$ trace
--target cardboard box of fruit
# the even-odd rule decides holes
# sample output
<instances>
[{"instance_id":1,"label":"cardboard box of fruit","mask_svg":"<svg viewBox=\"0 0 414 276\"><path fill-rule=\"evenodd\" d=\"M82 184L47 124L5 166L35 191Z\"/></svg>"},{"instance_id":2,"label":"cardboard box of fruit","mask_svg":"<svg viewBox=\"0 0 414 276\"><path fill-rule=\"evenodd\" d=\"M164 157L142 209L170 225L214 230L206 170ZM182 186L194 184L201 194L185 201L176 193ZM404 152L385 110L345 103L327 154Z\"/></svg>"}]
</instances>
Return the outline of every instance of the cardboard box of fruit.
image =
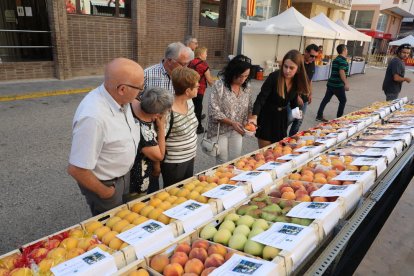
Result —
<instances>
[{"instance_id":1,"label":"cardboard box of fruit","mask_svg":"<svg viewBox=\"0 0 414 276\"><path fill-rule=\"evenodd\" d=\"M121 269L115 274L112 276L152 276L159 275L159 273L155 271L146 265L146 261L144 260L137 260L132 263L128 265Z\"/></svg>"}]
</instances>

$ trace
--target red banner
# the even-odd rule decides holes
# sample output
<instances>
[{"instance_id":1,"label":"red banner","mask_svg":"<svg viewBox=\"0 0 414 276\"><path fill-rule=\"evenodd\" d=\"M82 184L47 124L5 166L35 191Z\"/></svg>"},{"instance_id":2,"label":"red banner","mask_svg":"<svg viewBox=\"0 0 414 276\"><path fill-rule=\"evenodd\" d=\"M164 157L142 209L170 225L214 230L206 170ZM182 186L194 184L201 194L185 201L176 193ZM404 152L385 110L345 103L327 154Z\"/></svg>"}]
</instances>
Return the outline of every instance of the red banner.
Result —
<instances>
[{"instance_id":1,"label":"red banner","mask_svg":"<svg viewBox=\"0 0 414 276\"><path fill-rule=\"evenodd\" d=\"M256 0L247 0L247 16L253 16L255 15L256 7Z\"/></svg>"}]
</instances>

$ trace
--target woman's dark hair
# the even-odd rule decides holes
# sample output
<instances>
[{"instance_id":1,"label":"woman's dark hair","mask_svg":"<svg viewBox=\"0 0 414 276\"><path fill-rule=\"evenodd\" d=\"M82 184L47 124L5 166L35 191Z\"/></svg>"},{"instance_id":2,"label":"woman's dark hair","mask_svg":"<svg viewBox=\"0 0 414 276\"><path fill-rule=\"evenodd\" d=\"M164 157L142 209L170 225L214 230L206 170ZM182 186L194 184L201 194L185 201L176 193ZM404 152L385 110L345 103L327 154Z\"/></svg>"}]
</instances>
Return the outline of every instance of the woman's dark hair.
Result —
<instances>
[{"instance_id":1,"label":"woman's dark hair","mask_svg":"<svg viewBox=\"0 0 414 276\"><path fill-rule=\"evenodd\" d=\"M231 85L234 79L235 79L241 76L247 69L251 69L252 65L251 64L251 59L243 55L238 55L229 61L229 63L223 68L224 69L217 74L223 79L223 80L226 87L231 90ZM242 85L243 88L246 88L249 81L250 81L250 77L248 77L244 83Z\"/></svg>"}]
</instances>

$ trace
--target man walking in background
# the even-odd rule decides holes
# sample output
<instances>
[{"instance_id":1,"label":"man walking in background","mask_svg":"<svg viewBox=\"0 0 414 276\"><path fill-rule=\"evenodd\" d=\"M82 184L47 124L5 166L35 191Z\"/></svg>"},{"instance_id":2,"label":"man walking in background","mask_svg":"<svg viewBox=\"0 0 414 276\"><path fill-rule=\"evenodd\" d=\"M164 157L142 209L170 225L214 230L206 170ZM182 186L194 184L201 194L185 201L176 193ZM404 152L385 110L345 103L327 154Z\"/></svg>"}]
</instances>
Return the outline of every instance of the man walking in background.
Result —
<instances>
[{"instance_id":1,"label":"man walking in background","mask_svg":"<svg viewBox=\"0 0 414 276\"><path fill-rule=\"evenodd\" d=\"M326 122L328 120L324 118L323 113L326 106L334 95L338 98L339 102L337 113L337 117L341 117L343 114L347 99L346 96L346 91L349 91L349 83L347 79L349 65L346 59L348 53L347 48L345 44L341 44L336 47L338 55L334 60L332 64L332 68L331 75L327 83L327 90L325 95L321 103L317 113L316 121Z\"/></svg>"},{"instance_id":2,"label":"man walking in background","mask_svg":"<svg viewBox=\"0 0 414 276\"><path fill-rule=\"evenodd\" d=\"M404 60L410 56L411 52L411 48L410 44L402 44L397 48L396 55L391 61L388 65L383 83L382 88L386 96L386 101L389 101L397 99L402 87L402 83L404 82L410 83L412 79L405 77L405 67Z\"/></svg>"},{"instance_id":3,"label":"man walking in background","mask_svg":"<svg viewBox=\"0 0 414 276\"><path fill-rule=\"evenodd\" d=\"M187 47L188 47L194 52L197 47L198 47L198 43L197 38L194 37L190 35L188 36L186 36L184 43Z\"/></svg>"}]
</instances>

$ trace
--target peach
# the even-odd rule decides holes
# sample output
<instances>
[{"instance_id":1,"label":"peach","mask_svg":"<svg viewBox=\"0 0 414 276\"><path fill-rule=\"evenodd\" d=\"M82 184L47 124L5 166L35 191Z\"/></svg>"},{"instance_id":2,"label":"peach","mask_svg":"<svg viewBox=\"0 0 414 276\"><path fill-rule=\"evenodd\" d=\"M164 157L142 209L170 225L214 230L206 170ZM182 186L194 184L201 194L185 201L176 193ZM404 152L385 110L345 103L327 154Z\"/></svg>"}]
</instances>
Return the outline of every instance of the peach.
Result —
<instances>
[{"instance_id":1,"label":"peach","mask_svg":"<svg viewBox=\"0 0 414 276\"><path fill-rule=\"evenodd\" d=\"M131 211L137 213L139 213L141 209L145 207L146 205L146 204L142 202L138 202L136 203L131 207Z\"/></svg>"},{"instance_id":2,"label":"peach","mask_svg":"<svg viewBox=\"0 0 414 276\"><path fill-rule=\"evenodd\" d=\"M229 251L225 256L225 261L229 260L235 252L233 251Z\"/></svg>"},{"instance_id":3,"label":"peach","mask_svg":"<svg viewBox=\"0 0 414 276\"><path fill-rule=\"evenodd\" d=\"M291 182L290 186L291 184L291 186L295 191L300 189L304 189L304 187L302 183L303 182L298 181L295 181Z\"/></svg>"},{"instance_id":4,"label":"peach","mask_svg":"<svg viewBox=\"0 0 414 276\"><path fill-rule=\"evenodd\" d=\"M182 266L184 267L184 266L188 260L188 257L186 253L182 252L175 252L171 258L170 259L170 263L178 263Z\"/></svg>"},{"instance_id":5,"label":"peach","mask_svg":"<svg viewBox=\"0 0 414 276\"><path fill-rule=\"evenodd\" d=\"M311 202L312 200L310 196L308 195L301 195L302 196L298 196L296 199L297 201L306 202Z\"/></svg>"},{"instance_id":6,"label":"peach","mask_svg":"<svg viewBox=\"0 0 414 276\"><path fill-rule=\"evenodd\" d=\"M130 272L128 275L129 276L150 276L149 272L145 269L143 268L141 268L135 271Z\"/></svg>"},{"instance_id":7,"label":"peach","mask_svg":"<svg viewBox=\"0 0 414 276\"><path fill-rule=\"evenodd\" d=\"M198 178L201 182L204 181L208 180L207 179L207 176L205 175L199 175Z\"/></svg>"},{"instance_id":8,"label":"peach","mask_svg":"<svg viewBox=\"0 0 414 276\"><path fill-rule=\"evenodd\" d=\"M130 223L126 220L122 219L122 220L117 222L112 228L112 230L117 232L120 233L121 233L122 229L126 227Z\"/></svg>"},{"instance_id":9,"label":"peach","mask_svg":"<svg viewBox=\"0 0 414 276\"><path fill-rule=\"evenodd\" d=\"M318 172L314 174L314 178L326 178L326 176L325 172L321 171L319 172Z\"/></svg>"},{"instance_id":10,"label":"peach","mask_svg":"<svg viewBox=\"0 0 414 276\"><path fill-rule=\"evenodd\" d=\"M167 265L169 265L169 260L167 256L165 255L159 254L161 255L157 255L150 259L150 267L156 271L160 273L163 273L164 270Z\"/></svg>"},{"instance_id":11,"label":"peach","mask_svg":"<svg viewBox=\"0 0 414 276\"><path fill-rule=\"evenodd\" d=\"M57 247L59 248L55 248L48 252L50 253L47 254L47 258L59 261L61 260L65 260L66 258L66 254L67 252L65 248L63 248Z\"/></svg>"},{"instance_id":12,"label":"peach","mask_svg":"<svg viewBox=\"0 0 414 276\"><path fill-rule=\"evenodd\" d=\"M222 265L225 261L223 256L219 254L212 254L206 259L204 264L205 266L205 268L212 267L218 267Z\"/></svg>"},{"instance_id":13,"label":"peach","mask_svg":"<svg viewBox=\"0 0 414 276\"><path fill-rule=\"evenodd\" d=\"M45 274L49 271L50 271L50 269L54 264L54 260L50 259L43 259L38 265L39 269L39 273L40 275ZM3 275L7 275L9 274L5 274ZM0 275L2 275L1 272Z\"/></svg>"},{"instance_id":14,"label":"peach","mask_svg":"<svg viewBox=\"0 0 414 276\"><path fill-rule=\"evenodd\" d=\"M155 196L155 198L157 198L161 200L162 201L163 201L171 195L169 193L165 191L162 191L158 193Z\"/></svg>"},{"instance_id":15,"label":"peach","mask_svg":"<svg viewBox=\"0 0 414 276\"><path fill-rule=\"evenodd\" d=\"M103 236L107 233L111 231L111 228L107 226L104 226L99 228L94 231L94 235L96 235L99 240L102 240Z\"/></svg>"},{"instance_id":16,"label":"peach","mask_svg":"<svg viewBox=\"0 0 414 276\"><path fill-rule=\"evenodd\" d=\"M294 193L294 191L292 187L282 187L284 188L280 189L280 191L282 194L286 192L290 192Z\"/></svg>"},{"instance_id":17,"label":"peach","mask_svg":"<svg viewBox=\"0 0 414 276\"><path fill-rule=\"evenodd\" d=\"M153 209L147 216L150 219L157 220L157 219L164 211L165 210L158 208Z\"/></svg>"},{"instance_id":18,"label":"peach","mask_svg":"<svg viewBox=\"0 0 414 276\"><path fill-rule=\"evenodd\" d=\"M112 239L109 243L108 247L114 250L119 250L123 243L124 242L120 239L116 237Z\"/></svg>"},{"instance_id":19,"label":"peach","mask_svg":"<svg viewBox=\"0 0 414 276\"><path fill-rule=\"evenodd\" d=\"M198 240L197 240L192 243L192 249L197 248L204 248L205 250L209 250L208 249L210 245L208 241L204 240L200 240L202 239Z\"/></svg>"},{"instance_id":20,"label":"peach","mask_svg":"<svg viewBox=\"0 0 414 276\"><path fill-rule=\"evenodd\" d=\"M30 257L34 259L36 263L37 262L38 262L44 258L45 258L49 251L48 249L44 248L36 248L38 249L34 249L30 254ZM8 268L2 265L1 266L1 262L3 262L3 260L1 260L0 263L0 267L3 267ZM6 259L4 262L7 261ZM12 268L11 266L10 269Z\"/></svg>"},{"instance_id":21,"label":"peach","mask_svg":"<svg viewBox=\"0 0 414 276\"><path fill-rule=\"evenodd\" d=\"M55 239L48 239L50 240L46 240L43 244L43 248L44 247L49 250L53 249L59 246L60 242L59 240Z\"/></svg>"},{"instance_id":22,"label":"peach","mask_svg":"<svg viewBox=\"0 0 414 276\"><path fill-rule=\"evenodd\" d=\"M86 250L84 250L80 248L73 248L69 250L66 255L66 260L68 260L78 256L86 252L84 251Z\"/></svg>"},{"instance_id":23,"label":"peach","mask_svg":"<svg viewBox=\"0 0 414 276\"><path fill-rule=\"evenodd\" d=\"M295 195L298 200L300 200L297 198L304 196L304 195L308 195L308 192L306 190L302 189L298 189L297 191L296 189Z\"/></svg>"},{"instance_id":24,"label":"peach","mask_svg":"<svg viewBox=\"0 0 414 276\"><path fill-rule=\"evenodd\" d=\"M115 231L111 231L107 233L103 236L101 241L106 245L109 245L110 241L114 238L115 238L118 233L119 235L119 233Z\"/></svg>"},{"instance_id":25,"label":"peach","mask_svg":"<svg viewBox=\"0 0 414 276\"><path fill-rule=\"evenodd\" d=\"M77 246L77 247L82 249L86 251L91 245L96 244L99 242L95 239L90 237L91 238L84 238L79 240Z\"/></svg>"},{"instance_id":26,"label":"peach","mask_svg":"<svg viewBox=\"0 0 414 276\"><path fill-rule=\"evenodd\" d=\"M355 182L351 181L344 181L343 180L342 185L346 185L355 184Z\"/></svg>"},{"instance_id":27,"label":"peach","mask_svg":"<svg viewBox=\"0 0 414 276\"><path fill-rule=\"evenodd\" d=\"M152 207L154 206L148 205L146 206L141 209L139 214L143 216L147 217L150 212L156 208Z\"/></svg>"},{"instance_id":28,"label":"peach","mask_svg":"<svg viewBox=\"0 0 414 276\"><path fill-rule=\"evenodd\" d=\"M29 268L25 267L21 268L17 268L13 269L10 273L10 276L30 276L34 275L33 271Z\"/></svg>"},{"instance_id":29,"label":"peach","mask_svg":"<svg viewBox=\"0 0 414 276\"><path fill-rule=\"evenodd\" d=\"M329 180L327 184L338 185L342 185L342 182L338 180L334 180L333 179Z\"/></svg>"},{"instance_id":30,"label":"peach","mask_svg":"<svg viewBox=\"0 0 414 276\"><path fill-rule=\"evenodd\" d=\"M328 200L324 197L313 197L313 200L311 201L316 202L328 202Z\"/></svg>"},{"instance_id":31,"label":"peach","mask_svg":"<svg viewBox=\"0 0 414 276\"><path fill-rule=\"evenodd\" d=\"M120 217L121 219L125 219L123 218L132 212L131 211L127 209L123 209L125 210L121 210L119 211L114 215Z\"/></svg>"},{"instance_id":32,"label":"peach","mask_svg":"<svg viewBox=\"0 0 414 276\"><path fill-rule=\"evenodd\" d=\"M162 200L158 198L154 198L150 200L148 204L154 207L154 208L158 207L158 205L162 203Z\"/></svg>"},{"instance_id":33,"label":"peach","mask_svg":"<svg viewBox=\"0 0 414 276\"><path fill-rule=\"evenodd\" d=\"M313 177L312 175L306 174L307 175L302 175L300 179L302 181L311 182L313 181Z\"/></svg>"},{"instance_id":34,"label":"peach","mask_svg":"<svg viewBox=\"0 0 414 276\"><path fill-rule=\"evenodd\" d=\"M216 269L216 267L211 267L204 269L202 273L201 272L201 276L205 276L209 275L212 271Z\"/></svg>"},{"instance_id":35,"label":"peach","mask_svg":"<svg viewBox=\"0 0 414 276\"><path fill-rule=\"evenodd\" d=\"M73 248L76 248L78 243L78 239L77 238L69 237L65 239L60 243L59 247L62 247L66 249L67 250L69 250Z\"/></svg>"},{"instance_id":36,"label":"peach","mask_svg":"<svg viewBox=\"0 0 414 276\"><path fill-rule=\"evenodd\" d=\"M220 244L212 244L208 249L208 255L217 254L222 255L224 258L227 253L227 248Z\"/></svg>"},{"instance_id":37,"label":"peach","mask_svg":"<svg viewBox=\"0 0 414 276\"><path fill-rule=\"evenodd\" d=\"M199 276L204 269L204 265L203 262L198 259L195 258L190 260L185 264L184 271L187 273L195 273ZM217 255L220 256L222 259L222 256L221 255Z\"/></svg>"},{"instance_id":38,"label":"peach","mask_svg":"<svg viewBox=\"0 0 414 276\"><path fill-rule=\"evenodd\" d=\"M79 238L83 238L84 234L82 230L80 229L71 229L69 232L69 237Z\"/></svg>"},{"instance_id":39,"label":"peach","mask_svg":"<svg viewBox=\"0 0 414 276\"><path fill-rule=\"evenodd\" d=\"M137 225L138 225L148 220L149 219L143 216L140 216L136 218L132 223L132 224Z\"/></svg>"},{"instance_id":40,"label":"peach","mask_svg":"<svg viewBox=\"0 0 414 276\"><path fill-rule=\"evenodd\" d=\"M158 207L160 209L165 210L163 211L170 209L171 207L171 203L167 201L165 201L161 203L160 204Z\"/></svg>"},{"instance_id":41,"label":"peach","mask_svg":"<svg viewBox=\"0 0 414 276\"><path fill-rule=\"evenodd\" d=\"M169 264L165 266L163 274L165 276L180 276L184 273L184 269L183 268L180 264L176 263L172 263L174 264Z\"/></svg>"},{"instance_id":42,"label":"peach","mask_svg":"<svg viewBox=\"0 0 414 276\"><path fill-rule=\"evenodd\" d=\"M134 212L131 212L125 216L124 219L128 221L130 223L132 223L135 219L139 217L140 215Z\"/></svg>"},{"instance_id":43,"label":"peach","mask_svg":"<svg viewBox=\"0 0 414 276\"><path fill-rule=\"evenodd\" d=\"M345 166L342 164L336 164L332 165L333 168L339 171L344 171L345 170Z\"/></svg>"},{"instance_id":44,"label":"peach","mask_svg":"<svg viewBox=\"0 0 414 276\"><path fill-rule=\"evenodd\" d=\"M4 268L0 268L0 276L9 276L9 272L11 272L9 270Z\"/></svg>"},{"instance_id":45,"label":"peach","mask_svg":"<svg viewBox=\"0 0 414 276\"><path fill-rule=\"evenodd\" d=\"M189 259L197 258L198 259L204 263L204 262L208 256L206 249L202 248L194 248L190 251L189 255Z\"/></svg>"},{"instance_id":46,"label":"peach","mask_svg":"<svg viewBox=\"0 0 414 276\"><path fill-rule=\"evenodd\" d=\"M174 202L175 201L176 201L178 197L176 196L171 196L164 201L167 202L171 203L171 206Z\"/></svg>"},{"instance_id":47,"label":"peach","mask_svg":"<svg viewBox=\"0 0 414 276\"><path fill-rule=\"evenodd\" d=\"M207 178L207 182L212 183L213 182L217 183L219 179L217 176L208 176Z\"/></svg>"},{"instance_id":48,"label":"peach","mask_svg":"<svg viewBox=\"0 0 414 276\"><path fill-rule=\"evenodd\" d=\"M289 175L289 179L294 180L299 180L301 177L302 176L298 173L293 173Z\"/></svg>"},{"instance_id":49,"label":"peach","mask_svg":"<svg viewBox=\"0 0 414 276\"><path fill-rule=\"evenodd\" d=\"M188 242L183 242L179 244L178 244L176 248L175 247L175 252L183 252L187 254L188 256L189 252L190 254L191 248Z\"/></svg>"},{"instance_id":50,"label":"peach","mask_svg":"<svg viewBox=\"0 0 414 276\"><path fill-rule=\"evenodd\" d=\"M85 229L87 232L92 234L97 228L99 228L103 226L101 222L97 221L91 221L85 224Z\"/></svg>"},{"instance_id":51,"label":"peach","mask_svg":"<svg viewBox=\"0 0 414 276\"><path fill-rule=\"evenodd\" d=\"M110 218L106 221L106 226L112 229L113 226L118 222L122 220L120 217L114 216Z\"/></svg>"},{"instance_id":52,"label":"peach","mask_svg":"<svg viewBox=\"0 0 414 276\"><path fill-rule=\"evenodd\" d=\"M164 214L160 214L157 218L158 221L161 222L166 225L170 223L171 220L170 217L169 217Z\"/></svg>"},{"instance_id":53,"label":"peach","mask_svg":"<svg viewBox=\"0 0 414 276\"><path fill-rule=\"evenodd\" d=\"M326 184L328 182L326 178L324 177L315 177L313 181L313 182L322 184Z\"/></svg>"},{"instance_id":54,"label":"peach","mask_svg":"<svg viewBox=\"0 0 414 276\"><path fill-rule=\"evenodd\" d=\"M294 193L292 192L284 192L281 197L281 198L285 199L292 200L296 199L296 197Z\"/></svg>"}]
</instances>

